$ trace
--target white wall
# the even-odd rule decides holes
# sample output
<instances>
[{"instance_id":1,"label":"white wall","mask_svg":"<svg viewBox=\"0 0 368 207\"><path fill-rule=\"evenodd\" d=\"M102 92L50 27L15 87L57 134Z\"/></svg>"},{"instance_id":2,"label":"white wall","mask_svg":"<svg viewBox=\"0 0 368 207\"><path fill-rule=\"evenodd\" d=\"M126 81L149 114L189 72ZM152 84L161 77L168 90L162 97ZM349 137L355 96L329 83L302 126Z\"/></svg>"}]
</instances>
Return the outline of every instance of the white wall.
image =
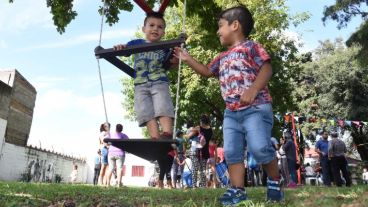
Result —
<instances>
[{"instance_id":1,"label":"white wall","mask_svg":"<svg viewBox=\"0 0 368 207\"><path fill-rule=\"evenodd\" d=\"M94 164L94 158L90 158L86 161L65 156L51 152L30 147L25 147L17 146L12 144L6 143L4 138L7 121L0 118L0 180L15 181L20 180L22 173L30 171L34 178L32 178L37 180L37 176L35 176L35 167L34 163L38 160L40 164L41 180L43 171L45 171L45 176L49 176L52 180L56 174L60 174L63 178L62 182L69 182L69 176L72 170L73 164L78 164L78 175L77 182L93 184ZM155 164L131 154L127 153L124 165L126 170L122 180L123 184L127 186L148 186L148 182L155 171ZM144 177L132 177L132 166L144 166ZM48 171L49 166L53 166L52 170Z\"/></svg>"},{"instance_id":2,"label":"white wall","mask_svg":"<svg viewBox=\"0 0 368 207\"><path fill-rule=\"evenodd\" d=\"M2 154L2 150L5 144L5 138L4 138L7 122L6 120L0 118L0 159L1 161Z\"/></svg>"},{"instance_id":3,"label":"white wall","mask_svg":"<svg viewBox=\"0 0 368 207\"><path fill-rule=\"evenodd\" d=\"M72 170L73 164L78 165L78 175L77 182L87 183L87 165L84 161L51 152L30 147L25 147L17 146L12 144L6 143L4 138L6 126L6 121L0 118L0 180L15 181L20 179L22 174L30 171L33 176L33 180L42 180L43 175L53 179L56 174L60 174L63 179L62 182L69 182L69 176ZM39 165L38 171L35 164L38 159ZM38 174L34 172L40 172Z\"/></svg>"},{"instance_id":4,"label":"white wall","mask_svg":"<svg viewBox=\"0 0 368 207\"><path fill-rule=\"evenodd\" d=\"M125 170L125 175L122 179L123 185L130 186L148 186L148 184L150 177L154 174L155 166L154 164L148 161L138 157L131 154L126 154L125 162L124 163L126 171ZM144 177L132 177L132 168L133 164L135 166L144 166Z\"/></svg>"}]
</instances>

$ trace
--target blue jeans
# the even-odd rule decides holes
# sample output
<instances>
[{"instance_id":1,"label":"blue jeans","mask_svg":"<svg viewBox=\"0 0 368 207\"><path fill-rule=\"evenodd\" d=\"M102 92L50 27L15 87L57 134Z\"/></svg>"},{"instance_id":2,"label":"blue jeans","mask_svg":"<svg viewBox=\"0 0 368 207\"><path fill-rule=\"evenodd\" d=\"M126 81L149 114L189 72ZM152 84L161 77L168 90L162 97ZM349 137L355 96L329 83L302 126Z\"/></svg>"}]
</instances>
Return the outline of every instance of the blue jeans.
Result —
<instances>
[{"instance_id":1,"label":"blue jeans","mask_svg":"<svg viewBox=\"0 0 368 207\"><path fill-rule=\"evenodd\" d=\"M108 165L108 147L107 149L104 145L104 147L102 147L101 152L102 158L102 162L101 160L102 164L107 165Z\"/></svg>"},{"instance_id":2,"label":"blue jeans","mask_svg":"<svg viewBox=\"0 0 368 207\"><path fill-rule=\"evenodd\" d=\"M184 172L183 173L183 181L184 185L185 185L190 188L192 187L192 173L187 171L186 171Z\"/></svg>"},{"instance_id":3,"label":"blue jeans","mask_svg":"<svg viewBox=\"0 0 368 207\"><path fill-rule=\"evenodd\" d=\"M297 175L296 170L296 162L295 160L287 159L288 168L290 175L291 180L295 183L298 183Z\"/></svg>"},{"instance_id":4,"label":"blue jeans","mask_svg":"<svg viewBox=\"0 0 368 207\"><path fill-rule=\"evenodd\" d=\"M225 109L223 126L225 159L228 164L232 164L243 163L245 146L248 150L248 151L253 154L256 161L260 164L266 164L275 159L275 150L272 145L271 138L271 132L273 124L273 113L271 104L260 104L262 105L249 106L251 107L238 111L233 111Z\"/></svg>"},{"instance_id":5,"label":"blue jeans","mask_svg":"<svg viewBox=\"0 0 368 207\"><path fill-rule=\"evenodd\" d=\"M331 177L330 179L331 172L330 161L329 161L327 156L323 156L320 160L321 165L322 169L322 178L324 185L329 186L331 186Z\"/></svg>"}]
</instances>

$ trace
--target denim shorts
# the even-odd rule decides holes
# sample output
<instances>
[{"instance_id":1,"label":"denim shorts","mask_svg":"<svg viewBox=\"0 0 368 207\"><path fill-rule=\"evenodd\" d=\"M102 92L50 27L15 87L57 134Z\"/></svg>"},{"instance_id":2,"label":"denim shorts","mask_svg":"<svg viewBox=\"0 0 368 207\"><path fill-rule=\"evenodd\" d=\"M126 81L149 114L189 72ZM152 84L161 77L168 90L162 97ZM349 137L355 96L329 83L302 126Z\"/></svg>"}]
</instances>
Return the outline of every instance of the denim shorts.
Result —
<instances>
[{"instance_id":1,"label":"denim shorts","mask_svg":"<svg viewBox=\"0 0 368 207\"><path fill-rule=\"evenodd\" d=\"M109 165L109 169L111 173L114 169L116 167L117 170L121 170L123 169L123 165L125 160L125 155L121 155L123 156L108 156Z\"/></svg>"},{"instance_id":2,"label":"denim shorts","mask_svg":"<svg viewBox=\"0 0 368 207\"><path fill-rule=\"evenodd\" d=\"M102 160L102 164L107 165L108 165L108 148L104 147L102 147L101 150Z\"/></svg>"},{"instance_id":3,"label":"denim shorts","mask_svg":"<svg viewBox=\"0 0 368 207\"><path fill-rule=\"evenodd\" d=\"M174 118L174 109L172 100L170 95L169 84L168 82L160 81L156 81L154 82L150 82L142 84L136 85L134 89L135 94L134 99L134 107L137 117L138 122L140 127L145 126L147 122L153 119L161 117L169 117Z\"/></svg>"},{"instance_id":4,"label":"denim shorts","mask_svg":"<svg viewBox=\"0 0 368 207\"><path fill-rule=\"evenodd\" d=\"M266 164L272 161L275 157L275 150L272 145L271 138L271 132L273 124L273 113L271 104L260 104L262 105L257 105L238 111L232 111L228 109L225 109L223 126L225 159L228 164L233 164L242 163L244 159L244 152L246 147L249 152L253 154L256 161L260 164Z\"/></svg>"}]
</instances>

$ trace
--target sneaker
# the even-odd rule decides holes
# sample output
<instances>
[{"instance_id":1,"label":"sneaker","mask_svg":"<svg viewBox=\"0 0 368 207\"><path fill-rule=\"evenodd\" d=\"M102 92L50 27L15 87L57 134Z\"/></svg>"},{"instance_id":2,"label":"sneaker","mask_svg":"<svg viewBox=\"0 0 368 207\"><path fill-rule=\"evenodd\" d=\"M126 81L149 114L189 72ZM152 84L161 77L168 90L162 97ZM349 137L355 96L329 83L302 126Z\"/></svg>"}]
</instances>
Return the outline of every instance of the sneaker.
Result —
<instances>
[{"instance_id":1,"label":"sneaker","mask_svg":"<svg viewBox=\"0 0 368 207\"><path fill-rule=\"evenodd\" d=\"M279 181L272 180L269 178L267 178L267 200L273 202L278 202L283 200L284 199L284 195L283 191L281 187L282 185L282 181L284 180L280 179Z\"/></svg>"},{"instance_id":2,"label":"sneaker","mask_svg":"<svg viewBox=\"0 0 368 207\"><path fill-rule=\"evenodd\" d=\"M219 202L220 201L222 205L233 205L241 202L245 200L247 200L247 196L245 191L236 188L230 187L232 188L228 188L226 192L219 198Z\"/></svg>"}]
</instances>

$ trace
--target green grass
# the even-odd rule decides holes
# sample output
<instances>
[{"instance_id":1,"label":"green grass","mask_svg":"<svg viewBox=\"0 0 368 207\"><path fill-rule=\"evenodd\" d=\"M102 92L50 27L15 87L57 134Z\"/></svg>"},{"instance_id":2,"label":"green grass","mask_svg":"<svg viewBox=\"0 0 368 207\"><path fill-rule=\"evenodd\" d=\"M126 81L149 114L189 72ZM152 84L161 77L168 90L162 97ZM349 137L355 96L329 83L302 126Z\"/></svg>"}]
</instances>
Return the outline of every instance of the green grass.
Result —
<instances>
[{"instance_id":1,"label":"green grass","mask_svg":"<svg viewBox=\"0 0 368 207\"><path fill-rule=\"evenodd\" d=\"M160 190L152 188L137 188L133 187L113 188L97 187L89 185L47 184L38 184L14 182L0 182L0 206L12 207L35 206L50 206L54 207L69 206L96 206L100 207L107 206L111 207L120 206L124 207L129 206L166 206L201 207L203 206L208 207L221 206L216 200L224 191L224 189L215 189L177 190ZM284 202L275 204L265 202L265 188L248 188L247 191L250 200L238 205L246 207L279 206L321 207L336 206L368 206L368 186L354 186L350 188L337 188L333 187L329 188L323 187L308 186L295 189L285 189L286 198Z\"/></svg>"}]
</instances>

